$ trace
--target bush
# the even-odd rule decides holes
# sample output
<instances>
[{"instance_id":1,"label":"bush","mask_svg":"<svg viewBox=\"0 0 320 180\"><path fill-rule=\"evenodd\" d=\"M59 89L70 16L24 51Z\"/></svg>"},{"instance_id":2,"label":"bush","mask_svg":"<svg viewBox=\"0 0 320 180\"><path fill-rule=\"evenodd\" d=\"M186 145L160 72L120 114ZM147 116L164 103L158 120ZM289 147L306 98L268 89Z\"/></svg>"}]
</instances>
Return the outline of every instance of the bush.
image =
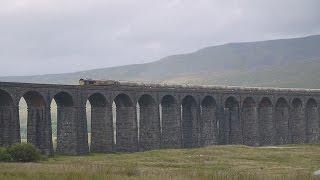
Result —
<instances>
[{"instance_id":1,"label":"bush","mask_svg":"<svg viewBox=\"0 0 320 180\"><path fill-rule=\"evenodd\" d=\"M10 146L7 150L8 154L10 154L10 155L13 160L13 161L20 162L35 162L41 160L41 154L39 150L33 145L28 143L20 143Z\"/></svg>"},{"instance_id":2,"label":"bush","mask_svg":"<svg viewBox=\"0 0 320 180\"><path fill-rule=\"evenodd\" d=\"M0 162L8 162L12 161L12 159L10 155L11 154L8 154L7 150L5 148L1 148L0 146Z\"/></svg>"}]
</instances>

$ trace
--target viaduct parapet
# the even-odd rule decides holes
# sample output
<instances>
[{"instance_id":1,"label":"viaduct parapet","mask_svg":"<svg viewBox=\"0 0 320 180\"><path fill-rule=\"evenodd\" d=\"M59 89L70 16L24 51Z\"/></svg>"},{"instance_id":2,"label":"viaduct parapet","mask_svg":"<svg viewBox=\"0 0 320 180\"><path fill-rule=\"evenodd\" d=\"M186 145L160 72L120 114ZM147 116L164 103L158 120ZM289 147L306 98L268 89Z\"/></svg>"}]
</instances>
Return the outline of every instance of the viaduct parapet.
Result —
<instances>
[{"instance_id":1,"label":"viaduct parapet","mask_svg":"<svg viewBox=\"0 0 320 180\"><path fill-rule=\"evenodd\" d=\"M19 102L22 97L26 100L28 107L27 130L27 141L38 147L43 154L50 155L54 154L52 137L50 105L53 98L57 104L57 152L65 154L85 154L89 152L133 152L164 148L188 148L222 144L243 144L253 146L275 145L293 143L319 143L320 123L319 115L320 90L298 89L254 88L203 86L178 86L142 84L133 85L119 84L115 85L95 86L60 85L15 83L0 82L0 146L7 146L20 141ZM86 103L89 99L91 106L91 144L90 149L88 143Z\"/></svg>"}]
</instances>

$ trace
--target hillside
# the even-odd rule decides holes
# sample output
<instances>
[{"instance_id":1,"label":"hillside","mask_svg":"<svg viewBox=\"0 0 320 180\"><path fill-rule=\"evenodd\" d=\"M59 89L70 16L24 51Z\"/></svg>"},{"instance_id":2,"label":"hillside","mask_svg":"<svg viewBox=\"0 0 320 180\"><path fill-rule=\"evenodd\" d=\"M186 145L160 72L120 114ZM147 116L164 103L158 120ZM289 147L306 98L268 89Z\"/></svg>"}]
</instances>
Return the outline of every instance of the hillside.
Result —
<instances>
[{"instance_id":1,"label":"hillside","mask_svg":"<svg viewBox=\"0 0 320 180\"><path fill-rule=\"evenodd\" d=\"M98 69L72 73L48 75L30 76L0 77L1 81L48 83L76 84L80 78L127 80L137 81L156 82L183 83L198 84L233 85L258 86L292 87L311 88L320 88L320 52L320 35L315 35L301 38L285 39L255 42L231 43L223 45L204 48L192 53L169 56L154 62L149 63Z\"/></svg>"}]
</instances>

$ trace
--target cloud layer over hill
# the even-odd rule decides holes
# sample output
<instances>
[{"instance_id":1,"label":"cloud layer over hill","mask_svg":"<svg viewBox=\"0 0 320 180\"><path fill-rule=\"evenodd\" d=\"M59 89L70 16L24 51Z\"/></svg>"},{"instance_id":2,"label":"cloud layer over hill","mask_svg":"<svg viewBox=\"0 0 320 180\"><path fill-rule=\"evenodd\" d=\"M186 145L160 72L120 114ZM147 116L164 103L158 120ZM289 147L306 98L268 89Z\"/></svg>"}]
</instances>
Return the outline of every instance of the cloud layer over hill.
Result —
<instances>
[{"instance_id":1,"label":"cloud layer over hill","mask_svg":"<svg viewBox=\"0 0 320 180\"><path fill-rule=\"evenodd\" d=\"M199 84L231 85L254 86L296 87L305 88L320 88L320 35L315 35L302 38L284 39L258 42L238 43L232 43L223 45L204 48L192 53L169 56L154 62L148 63L90 70L73 73L35 76L7 77L0 77L1 81L31 82L38 83L50 83L77 84L80 78L106 79L154 82L182 83Z\"/></svg>"}]
</instances>

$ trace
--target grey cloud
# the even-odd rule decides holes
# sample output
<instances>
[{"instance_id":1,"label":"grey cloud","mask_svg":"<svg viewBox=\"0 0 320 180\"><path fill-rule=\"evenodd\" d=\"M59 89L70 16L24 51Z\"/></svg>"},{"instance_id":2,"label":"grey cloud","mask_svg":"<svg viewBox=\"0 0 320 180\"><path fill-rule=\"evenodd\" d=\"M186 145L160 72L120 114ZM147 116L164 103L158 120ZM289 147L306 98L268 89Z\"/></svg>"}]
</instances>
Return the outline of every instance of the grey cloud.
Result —
<instances>
[{"instance_id":1,"label":"grey cloud","mask_svg":"<svg viewBox=\"0 0 320 180\"><path fill-rule=\"evenodd\" d=\"M0 8L0 57L1 67L0 76L13 75L69 72L87 69L153 61L168 55L193 51L206 46L215 45L230 42L263 40L267 39L284 38L316 34L320 32L320 14L318 9L320 1L316 0L284 0L280 1L274 0L265 1L259 0L230 0L226 1L212 0L141 0L137 1L129 0L42 0L2 0Z\"/></svg>"}]
</instances>

